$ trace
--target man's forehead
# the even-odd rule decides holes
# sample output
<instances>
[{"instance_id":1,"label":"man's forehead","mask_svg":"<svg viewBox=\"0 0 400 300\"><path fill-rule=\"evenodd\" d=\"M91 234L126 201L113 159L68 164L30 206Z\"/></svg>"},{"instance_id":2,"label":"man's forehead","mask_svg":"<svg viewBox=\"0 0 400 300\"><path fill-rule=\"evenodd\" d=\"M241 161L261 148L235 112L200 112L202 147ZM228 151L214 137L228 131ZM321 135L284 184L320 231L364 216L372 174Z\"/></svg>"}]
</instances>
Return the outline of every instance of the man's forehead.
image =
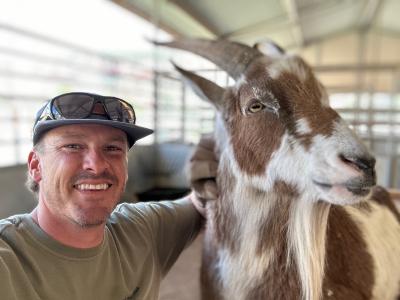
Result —
<instances>
[{"instance_id":1,"label":"man's forehead","mask_svg":"<svg viewBox=\"0 0 400 300\"><path fill-rule=\"evenodd\" d=\"M49 131L46 135L56 138L79 138L84 139L94 137L101 138L102 140L127 142L127 136L125 132L119 129L109 126L94 124L73 124L71 125L66 125L60 126Z\"/></svg>"}]
</instances>

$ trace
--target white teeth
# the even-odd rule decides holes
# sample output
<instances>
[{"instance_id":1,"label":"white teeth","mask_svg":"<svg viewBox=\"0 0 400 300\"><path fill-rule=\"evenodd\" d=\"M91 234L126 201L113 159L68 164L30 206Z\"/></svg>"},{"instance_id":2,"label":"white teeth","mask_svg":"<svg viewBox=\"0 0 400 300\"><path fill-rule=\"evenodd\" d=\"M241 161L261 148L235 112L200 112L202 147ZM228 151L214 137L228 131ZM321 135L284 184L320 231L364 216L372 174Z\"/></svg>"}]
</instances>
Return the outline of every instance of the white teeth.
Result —
<instances>
[{"instance_id":1,"label":"white teeth","mask_svg":"<svg viewBox=\"0 0 400 300\"><path fill-rule=\"evenodd\" d=\"M105 190L110 186L107 184L79 184L75 187L79 190Z\"/></svg>"}]
</instances>

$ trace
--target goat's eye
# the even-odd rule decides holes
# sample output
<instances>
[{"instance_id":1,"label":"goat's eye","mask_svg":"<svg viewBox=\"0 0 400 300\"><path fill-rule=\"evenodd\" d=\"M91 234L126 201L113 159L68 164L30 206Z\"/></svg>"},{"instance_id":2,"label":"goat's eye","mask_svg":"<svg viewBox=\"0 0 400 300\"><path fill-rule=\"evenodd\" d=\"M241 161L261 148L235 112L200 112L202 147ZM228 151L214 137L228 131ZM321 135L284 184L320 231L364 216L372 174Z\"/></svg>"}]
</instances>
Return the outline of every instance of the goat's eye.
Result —
<instances>
[{"instance_id":1,"label":"goat's eye","mask_svg":"<svg viewBox=\"0 0 400 300\"><path fill-rule=\"evenodd\" d=\"M248 105L247 110L250 113L256 113L264 109L265 105L259 101L258 100L254 100Z\"/></svg>"}]
</instances>

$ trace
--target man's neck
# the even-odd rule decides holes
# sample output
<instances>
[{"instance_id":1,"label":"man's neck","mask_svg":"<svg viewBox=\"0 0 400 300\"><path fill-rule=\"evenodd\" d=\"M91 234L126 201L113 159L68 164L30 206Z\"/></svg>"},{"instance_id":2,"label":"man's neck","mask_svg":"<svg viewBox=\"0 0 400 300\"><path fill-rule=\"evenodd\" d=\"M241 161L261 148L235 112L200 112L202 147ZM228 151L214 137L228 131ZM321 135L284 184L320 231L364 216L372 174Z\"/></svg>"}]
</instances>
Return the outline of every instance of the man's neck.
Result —
<instances>
[{"instance_id":1,"label":"man's neck","mask_svg":"<svg viewBox=\"0 0 400 300\"><path fill-rule=\"evenodd\" d=\"M96 247L103 241L105 224L91 227L83 227L78 225L67 219L56 218L45 206L40 204L30 213L35 223L51 237L61 243L67 246L84 249Z\"/></svg>"}]
</instances>

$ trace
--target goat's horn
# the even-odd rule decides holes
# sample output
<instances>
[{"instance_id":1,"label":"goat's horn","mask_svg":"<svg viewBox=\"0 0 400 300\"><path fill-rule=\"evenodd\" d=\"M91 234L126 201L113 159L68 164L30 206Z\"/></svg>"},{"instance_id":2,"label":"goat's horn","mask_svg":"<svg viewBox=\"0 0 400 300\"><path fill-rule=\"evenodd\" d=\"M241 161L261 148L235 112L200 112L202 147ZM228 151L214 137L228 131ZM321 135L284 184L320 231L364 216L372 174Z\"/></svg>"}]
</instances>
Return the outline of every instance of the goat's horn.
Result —
<instances>
[{"instance_id":1,"label":"goat's horn","mask_svg":"<svg viewBox=\"0 0 400 300\"><path fill-rule=\"evenodd\" d=\"M186 50L201 56L209 60L217 65L235 79L238 79L240 76L255 58L264 55L256 49L240 43L221 39L221 40L191 39L180 39L169 42L160 42L154 41L153 44Z\"/></svg>"}]
</instances>

